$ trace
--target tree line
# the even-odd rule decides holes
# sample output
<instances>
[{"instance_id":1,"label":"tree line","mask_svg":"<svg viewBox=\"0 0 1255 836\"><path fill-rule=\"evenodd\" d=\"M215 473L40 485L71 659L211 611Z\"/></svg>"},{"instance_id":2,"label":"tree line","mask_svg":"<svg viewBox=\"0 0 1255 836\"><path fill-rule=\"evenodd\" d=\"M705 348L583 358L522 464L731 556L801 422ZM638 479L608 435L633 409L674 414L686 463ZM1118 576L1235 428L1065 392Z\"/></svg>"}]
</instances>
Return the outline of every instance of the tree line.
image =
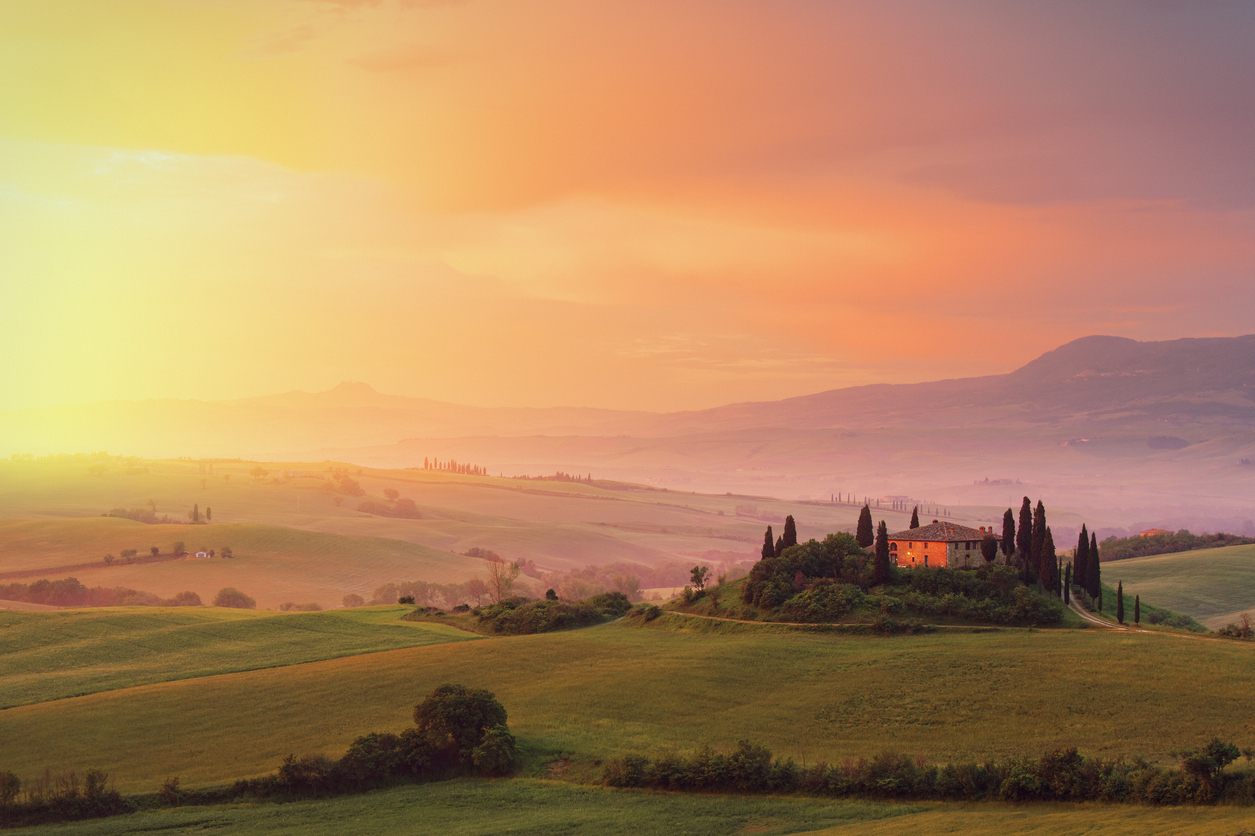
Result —
<instances>
[{"instance_id":1,"label":"tree line","mask_svg":"<svg viewBox=\"0 0 1255 836\"><path fill-rule=\"evenodd\" d=\"M1147 556L1239 545L1247 545L1255 543L1255 538L1245 537L1224 533L1194 535L1185 528L1176 532L1146 536L1137 535L1123 538L1109 537L1101 541L1105 560L1112 561Z\"/></svg>"},{"instance_id":2,"label":"tree line","mask_svg":"<svg viewBox=\"0 0 1255 836\"><path fill-rule=\"evenodd\" d=\"M171 598L163 598L152 593L121 587L108 588L99 586L88 588L75 578L56 580L40 579L28 585L21 583L0 584L0 599L35 604L63 607L153 606L160 607L199 606L203 603L195 592L184 591Z\"/></svg>"},{"instance_id":3,"label":"tree line","mask_svg":"<svg viewBox=\"0 0 1255 836\"><path fill-rule=\"evenodd\" d=\"M436 458L429 459L425 456L422 470L440 471L468 475L484 476L488 475L485 467L467 463L460 463L454 459L440 460Z\"/></svg>"}]
</instances>

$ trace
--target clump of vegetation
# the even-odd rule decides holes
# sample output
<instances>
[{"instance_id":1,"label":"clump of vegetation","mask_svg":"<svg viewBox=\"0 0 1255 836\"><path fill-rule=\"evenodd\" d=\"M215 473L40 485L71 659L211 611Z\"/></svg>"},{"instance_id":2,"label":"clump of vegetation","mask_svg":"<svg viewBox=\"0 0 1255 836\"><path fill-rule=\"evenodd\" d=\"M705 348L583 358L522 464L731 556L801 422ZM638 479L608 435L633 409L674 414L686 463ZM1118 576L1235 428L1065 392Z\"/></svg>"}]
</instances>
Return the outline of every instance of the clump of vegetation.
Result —
<instances>
[{"instance_id":1,"label":"clump of vegetation","mask_svg":"<svg viewBox=\"0 0 1255 836\"><path fill-rule=\"evenodd\" d=\"M213 606L246 609L252 609L256 608L256 601L252 598L239 590L232 587L227 587L219 591L215 597Z\"/></svg>"},{"instance_id":2,"label":"clump of vegetation","mask_svg":"<svg viewBox=\"0 0 1255 836\"><path fill-rule=\"evenodd\" d=\"M1194 535L1184 528L1174 533L1157 534L1144 537L1140 535L1122 538L1109 537L1101 542L1104 560L1109 561L1156 555L1255 543L1255 538L1223 533Z\"/></svg>"},{"instance_id":3,"label":"clump of vegetation","mask_svg":"<svg viewBox=\"0 0 1255 836\"><path fill-rule=\"evenodd\" d=\"M284 612L294 611L297 612L318 612L323 610L322 606L317 603L312 603L299 604L292 602L286 602L280 606L280 610Z\"/></svg>"},{"instance_id":4,"label":"clump of vegetation","mask_svg":"<svg viewBox=\"0 0 1255 836\"><path fill-rule=\"evenodd\" d=\"M412 499L400 498L390 504L369 500L360 503L357 507L358 511L378 516L409 519L421 519L422 515Z\"/></svg>"},{"instance_id":5,"label":"clump of vegetation","mask_svg":"<svg viewBox=\"0 0 1255 836\"><path fill-rule=\"evenodd\" d=\"M1083 756L1074 748L1058 749L1038 757L963 762L939 766L920 759L892 752L835 765L823 763L808 767L774 757L767 748L743 740L727 755L706 747L687 757L668 752L653 758L634 754L609 760L602 775L606 785L617 787L645 787L675 791L708 791L775 794L799 792L834 797L929 800L1072 801L1132 802L1154 804L1207 804L1222 800L1247 803L1255 799L1255 774L1225 775L1225 767L1239 756L1238 748L1215 738L1202 747L1181 754L1181 769L1169 769L1149 764L1140 758L1109 760Z\"/></svg>"},{"instance_id":6,"label":"clump of vegetation","mask_svg":"<svg viewBox=\"0 0 1255 836\"><path fill-rule=\"evenodd\" d=\"M1248 641L1255 638L1255 627L1253 627L1251 616L1247 613L1242 613L1238 622L1229 624L1217 631L1219 635Z\"/></svg>"},{"instance_id":7,"label":"clump of vegetation","mask_svg":"<svg viewBox=\"0 0 1255 836\"><path fill-rule=\"evenodd\" d=\"M578 602L545 599L534 601L523 599L507 599L489 606L477 608L471 611L478 619L481 626L495 634L522 635L591 626L622 615L631 609L632 604L623 593L609 592Z\"/></svg>"},{"instance_id":8,"label":"clump of vegetation","mask_svg":"<svg viewBox=\"0 0 1255 836\"><path fill-rule=\"evenodd\" d=\"M0 584L0 600L6 600L62 607L165 606L201 606L201 599L196 593L188 591L182 592L167 600L157 595L124 587L105 588L101 587L88 588L75 578L56 580L41 579L28 585L20 583Z\"/></svg>"},{"instance_id":9,"label":"clump of vegetation","mask_svg":"<svg viewBox=\"0 0 1255 836\"><path fill-rule=\"evenodd\" d=\"M122 797L113 787L106 772L96 769L88 769L81 778L74 770L55 776L49 771L34 779L23 781L12 772L0 772L0 827L21 827L44 823L70 821L104 817L134 811L135 805Z\"/></svg>"}]
</instances>

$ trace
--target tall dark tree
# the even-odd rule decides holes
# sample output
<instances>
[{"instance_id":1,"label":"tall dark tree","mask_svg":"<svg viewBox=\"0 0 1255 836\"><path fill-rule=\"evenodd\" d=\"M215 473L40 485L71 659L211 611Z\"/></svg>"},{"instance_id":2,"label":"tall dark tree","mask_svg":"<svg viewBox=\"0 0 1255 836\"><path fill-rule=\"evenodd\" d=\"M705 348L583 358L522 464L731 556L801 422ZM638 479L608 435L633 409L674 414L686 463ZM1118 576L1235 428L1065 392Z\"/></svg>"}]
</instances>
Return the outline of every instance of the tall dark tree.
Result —
<instances>
[{"instance_id":1,"label":"tall dark tree","mask_svg":"<svg viewBox=\"0 0 1255 836\"><path fill-rule=\"evenodd\" d=\"M1084 523L1079 536L1073 559L1075 571L1073 576L1078 584L1085 586L1087 575L1086 567L1089 554L1089 534Z\"/></svg>"},{"instance_id":2,"label":"tall dark tree","mask_svg":"<svg viewBox=\"0 0 1255 836\"><path fill-rule=\"evenodd\" d=\"M1122 624L1124 623L1124 609L1122 587L1122 582L1119 581L1117 590L1116 613L1117 621Z\"/></svg>"},{"instance_id":3,"label":"tall dark tree","mask_svg":"<svg viewBox=\"0 0 1255 836\"><path fill-rule=\"evenodd\" d=\"M198 504L194 504L192 516L193 522L199 522L200 517L199 512Z\"/></svg>"},{"instance_id":4,"label":"tall dark tree","mask_svg":"<svg viewBox=\"0 0 1255 836\"><path fill-rule=\"evenodd\" d=\"M915 529L920 527L918 511L918 506L914 506L911 517L909 527L911 529Z\"/></svg>"},{"instance_id":5,"label":"tall dark tree","mask_svg":"<svg viewBox=\"0 0 1255 836\"><path fill-rule=\"evenodd\" d=\"M985 535L980 544L980 548L982 556L988 565L992 563L997 557L999 549L999 541L991 532Z\"/></svg>"},{"instance_id":6,"label":"tall dark tree","mask_svg":"<svg viewBox=\"0 0 1255 836\"><path fill-rule=\"evenodd\" d=\"M211 507L207 506L206 511L206 522L212 522L212 511Z\"/></svg>"},{"instance_id":7,"label":"tall dark tree","mask_svg":"<svg viewBox=\"0 0 1255 836\"><path fill-rule=\"evenodd\" d=\"M1039 500L1034 512L1032 534L1031 548L1032 564L1040 577L1046 570L1043 565L1044 547L1047 528L1046 514L1043 502Z\"/></svg>"},{"instance_id":8,"label":"tall dark tree","mask_svg":"<svg viewBox=\"0 0 1255 836\"><path fill-rule=\"evenodd\" d=\"M1033 521L1032 508L1029 498L1025 495L1019 513L1016 541L1016 558L1019 565L1025 569L1025 576L1027 576L1027 562L1031 554L1032 536L1032 525Z\"/></svg>"},{"instance_id":9,"label":"tall dark tree","mask_svg":"<svg viewBox=\"0 0 1255 836\"><path fill-rule=\"evenodd\" d=\"M873 585L881 585L887 583L890 577L890 558L887 527L885 520L880 520L877 530L875 544L875 558L873 580Z\"/></svg>"},{"instance_id":10,"label":"tall dark tree","mask_svg":"<svg viewBox=\"0 0 1255 836\"><path fill-rule=\"evenodd\" d=\"M1041 554L1039 560L1041 581L1044 588L1051 593L1057 593L1060 588L1060 579L1058 575L1058 562L1052 533L1047 526L1044 534Z\"/></svg>"},{"instance_id":11,"label":"tall dark tree","mask_svg":"<svg viewBox=\"0 0 1255 836\"><path fill-rule=\"evenodd\" d=\"M795 522L793 517L790 515L786 517L782 539L784 548L796 545L798 541Z\"/></svg>"},{"instance_id":12,"label":"tall dark tree","mask_svg":"<svg viewBox=\"0 0 1255 836\"><path fill-rule=\"evenodd\" d=\"M1100 557L1095 534L1091 534L1091 539L1089 552L1087 557L1085 587L1087 592L1091 597L1099 602L1099 611L1101 611L1101 584Z\"/></svg>"},{"instance_id":13,"label":"tall dark tree","mask_svg":"<svg viewBox=\"0 0 1255 836\"><path fill-rule=\"evenodd\" d=\"M766 529L764 541L761 552L761 557L764 559L773 558L775 555L775 539L770 524Z\"/></svg>"},{"instance_id":14,"label":"tall dark tree","mask_svg":"<svg viewBox=\"0 0 1255 836\"><path fill-rule=\"evenodd\" d=\"M1015 548L1016 532L1015 517L1013 512L1009 507L1004 514L1001 544L1001 549L1004 557L1009 558Z\"/></svg>"},{"instance_id":15,"label":"tall dark tree","mask_svg":"<svg viewBox=\"0 0 1255 836\"><path fill-rule=\"evenodd\" d=\"M1135 595L1135 599L1134 618L1135 624L1140 625L1140 595Z\"/></svg>"},{"instance_id":16,"label":"tall dark tree","mask_svg":"<svg viewBox=\"0 0 1255 836\"><path fill-rule=\"evenodd\" d=\"M779 537L776 542L774 548L775 556L780 556L784 550L784 546L783 537Z\"/></svg>"},{"instance_id":17,"label":"tall dark tree","mask_svg":"<svg viewBox=\"0 0 1255 836\"><path fill-rule=\"evenodd\" d=\"M875 538L872 517L869 505L865 504L861 510L857 525L855 537L856 541L860 547L866 548L872 545Z\"/></svg>"},{"instance_id":18,"label":"tall dark tree","mask_svg":"<svg viewBox=\"0 0 1255 836\"><path fill-rule=\"evenodd\" d=\"M1064 581L1063 596L1065 605L1070 605L1071 596L1072 574L1073 565L1069 563L1065 566Z\"/></svg>"}]
</instances>

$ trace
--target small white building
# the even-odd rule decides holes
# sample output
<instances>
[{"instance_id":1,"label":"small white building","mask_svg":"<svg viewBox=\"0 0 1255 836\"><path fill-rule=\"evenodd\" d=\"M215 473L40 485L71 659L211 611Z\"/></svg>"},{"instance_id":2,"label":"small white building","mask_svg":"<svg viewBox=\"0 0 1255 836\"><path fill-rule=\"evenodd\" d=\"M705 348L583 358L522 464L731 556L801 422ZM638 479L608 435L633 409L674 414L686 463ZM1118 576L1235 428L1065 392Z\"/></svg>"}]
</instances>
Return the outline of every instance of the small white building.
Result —
<instances>
[{"instance_id":1,"label":"small white building","mask_svg":"<svg viewBox=\"0 0 1255 836\"><path fill-rule=\"evenodd\" d=\"M195 558L208 558L209 554L204 551L199 551L195 553Z\"/></svg>"}]
</instances>

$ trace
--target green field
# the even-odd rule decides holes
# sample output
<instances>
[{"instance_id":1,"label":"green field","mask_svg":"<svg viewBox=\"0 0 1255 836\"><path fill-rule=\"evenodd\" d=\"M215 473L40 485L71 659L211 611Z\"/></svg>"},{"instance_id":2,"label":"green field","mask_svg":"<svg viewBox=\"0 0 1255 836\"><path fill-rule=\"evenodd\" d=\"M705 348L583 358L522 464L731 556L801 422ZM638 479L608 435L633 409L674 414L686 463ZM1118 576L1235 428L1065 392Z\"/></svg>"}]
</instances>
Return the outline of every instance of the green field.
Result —
<instances>
[{"instance_id":1,"label":"green field","mask_svg":"<svg viewBox=\"0 0 1255 836\"><path fill-rule=\"evenodd\" d=\"M1255 687L1251 645L1148 635L1069 630L996 632L876 638L793 631L779 626L696 624L672 614L641 628L622 622L578 631L444 644L277 668L155 684L0 711L0 737L7 742L3 767L22 775L93 766L109 770L123 791L150 791L171 774L193 787L271 772L287 753L340 755L353 738L371 730L400 730L409 725L412 706L439 683L452 681L493 690L507 708L524 755L523 773L543 777L549 761L570 757L572 779L595 777L599 759L625 753L731 745L744 737L805 763L870 755L887 748L936 760L1031 755L1062 746L1078 746L1087 754L1147 756L1171 762L1171 752L1219 735L1243 745L1255 744L1255 723L1247 696Z\"/></svg>"},{"instance_id":2,"label":"green field","mask_svg":"<svg viewBox=\"0 0 1255 836\"><path fill-rule=\"evenodd\" d=\"M280 613L214 608L111 608L37 612L0 612L0 709L145 684L280 666L476 638L470 634L442 625L412 623L399 620L410 608L392 606L317 613Z\"/></svg>"},{"instance_id":3,"label":"green field","mask_svg":"<svg viewBox=\"0 0 1255 836\"><path fill-rule=\"evenodd\" d=\"M1169 809L1098 805L904 804L795 798L753 798L618 791L531 780L461 781L398 788L328 801L163 810L92 822L32 828L23 833L110 836L143 831L182 834L213 832L246 832L252 834L379 834L439 833L445 836L557 836L596 833L606 836L724 836L728 834L855 836L958 833L999 836L1009 833L1064 836L1080 833L1120 836L1167 835L1230 836L1250 827L1253 816L1245 808Z\"/></svg>"},{"instance_id":4,"label":"green field","mask_svg":"<svg viewBox=\"0 0 1255 836\"><path fill-rule=\"evenodd\" d=\"M1103 580L1114 587L1117 581L1123 581L1126 598L1136 594L1160 607L1187 614L1214 630L1236 621L1242 612L1249 612L1255 618L1255 546L1244 545L1122 560L1103 565Z\"/></svg>"}]
</instances>

